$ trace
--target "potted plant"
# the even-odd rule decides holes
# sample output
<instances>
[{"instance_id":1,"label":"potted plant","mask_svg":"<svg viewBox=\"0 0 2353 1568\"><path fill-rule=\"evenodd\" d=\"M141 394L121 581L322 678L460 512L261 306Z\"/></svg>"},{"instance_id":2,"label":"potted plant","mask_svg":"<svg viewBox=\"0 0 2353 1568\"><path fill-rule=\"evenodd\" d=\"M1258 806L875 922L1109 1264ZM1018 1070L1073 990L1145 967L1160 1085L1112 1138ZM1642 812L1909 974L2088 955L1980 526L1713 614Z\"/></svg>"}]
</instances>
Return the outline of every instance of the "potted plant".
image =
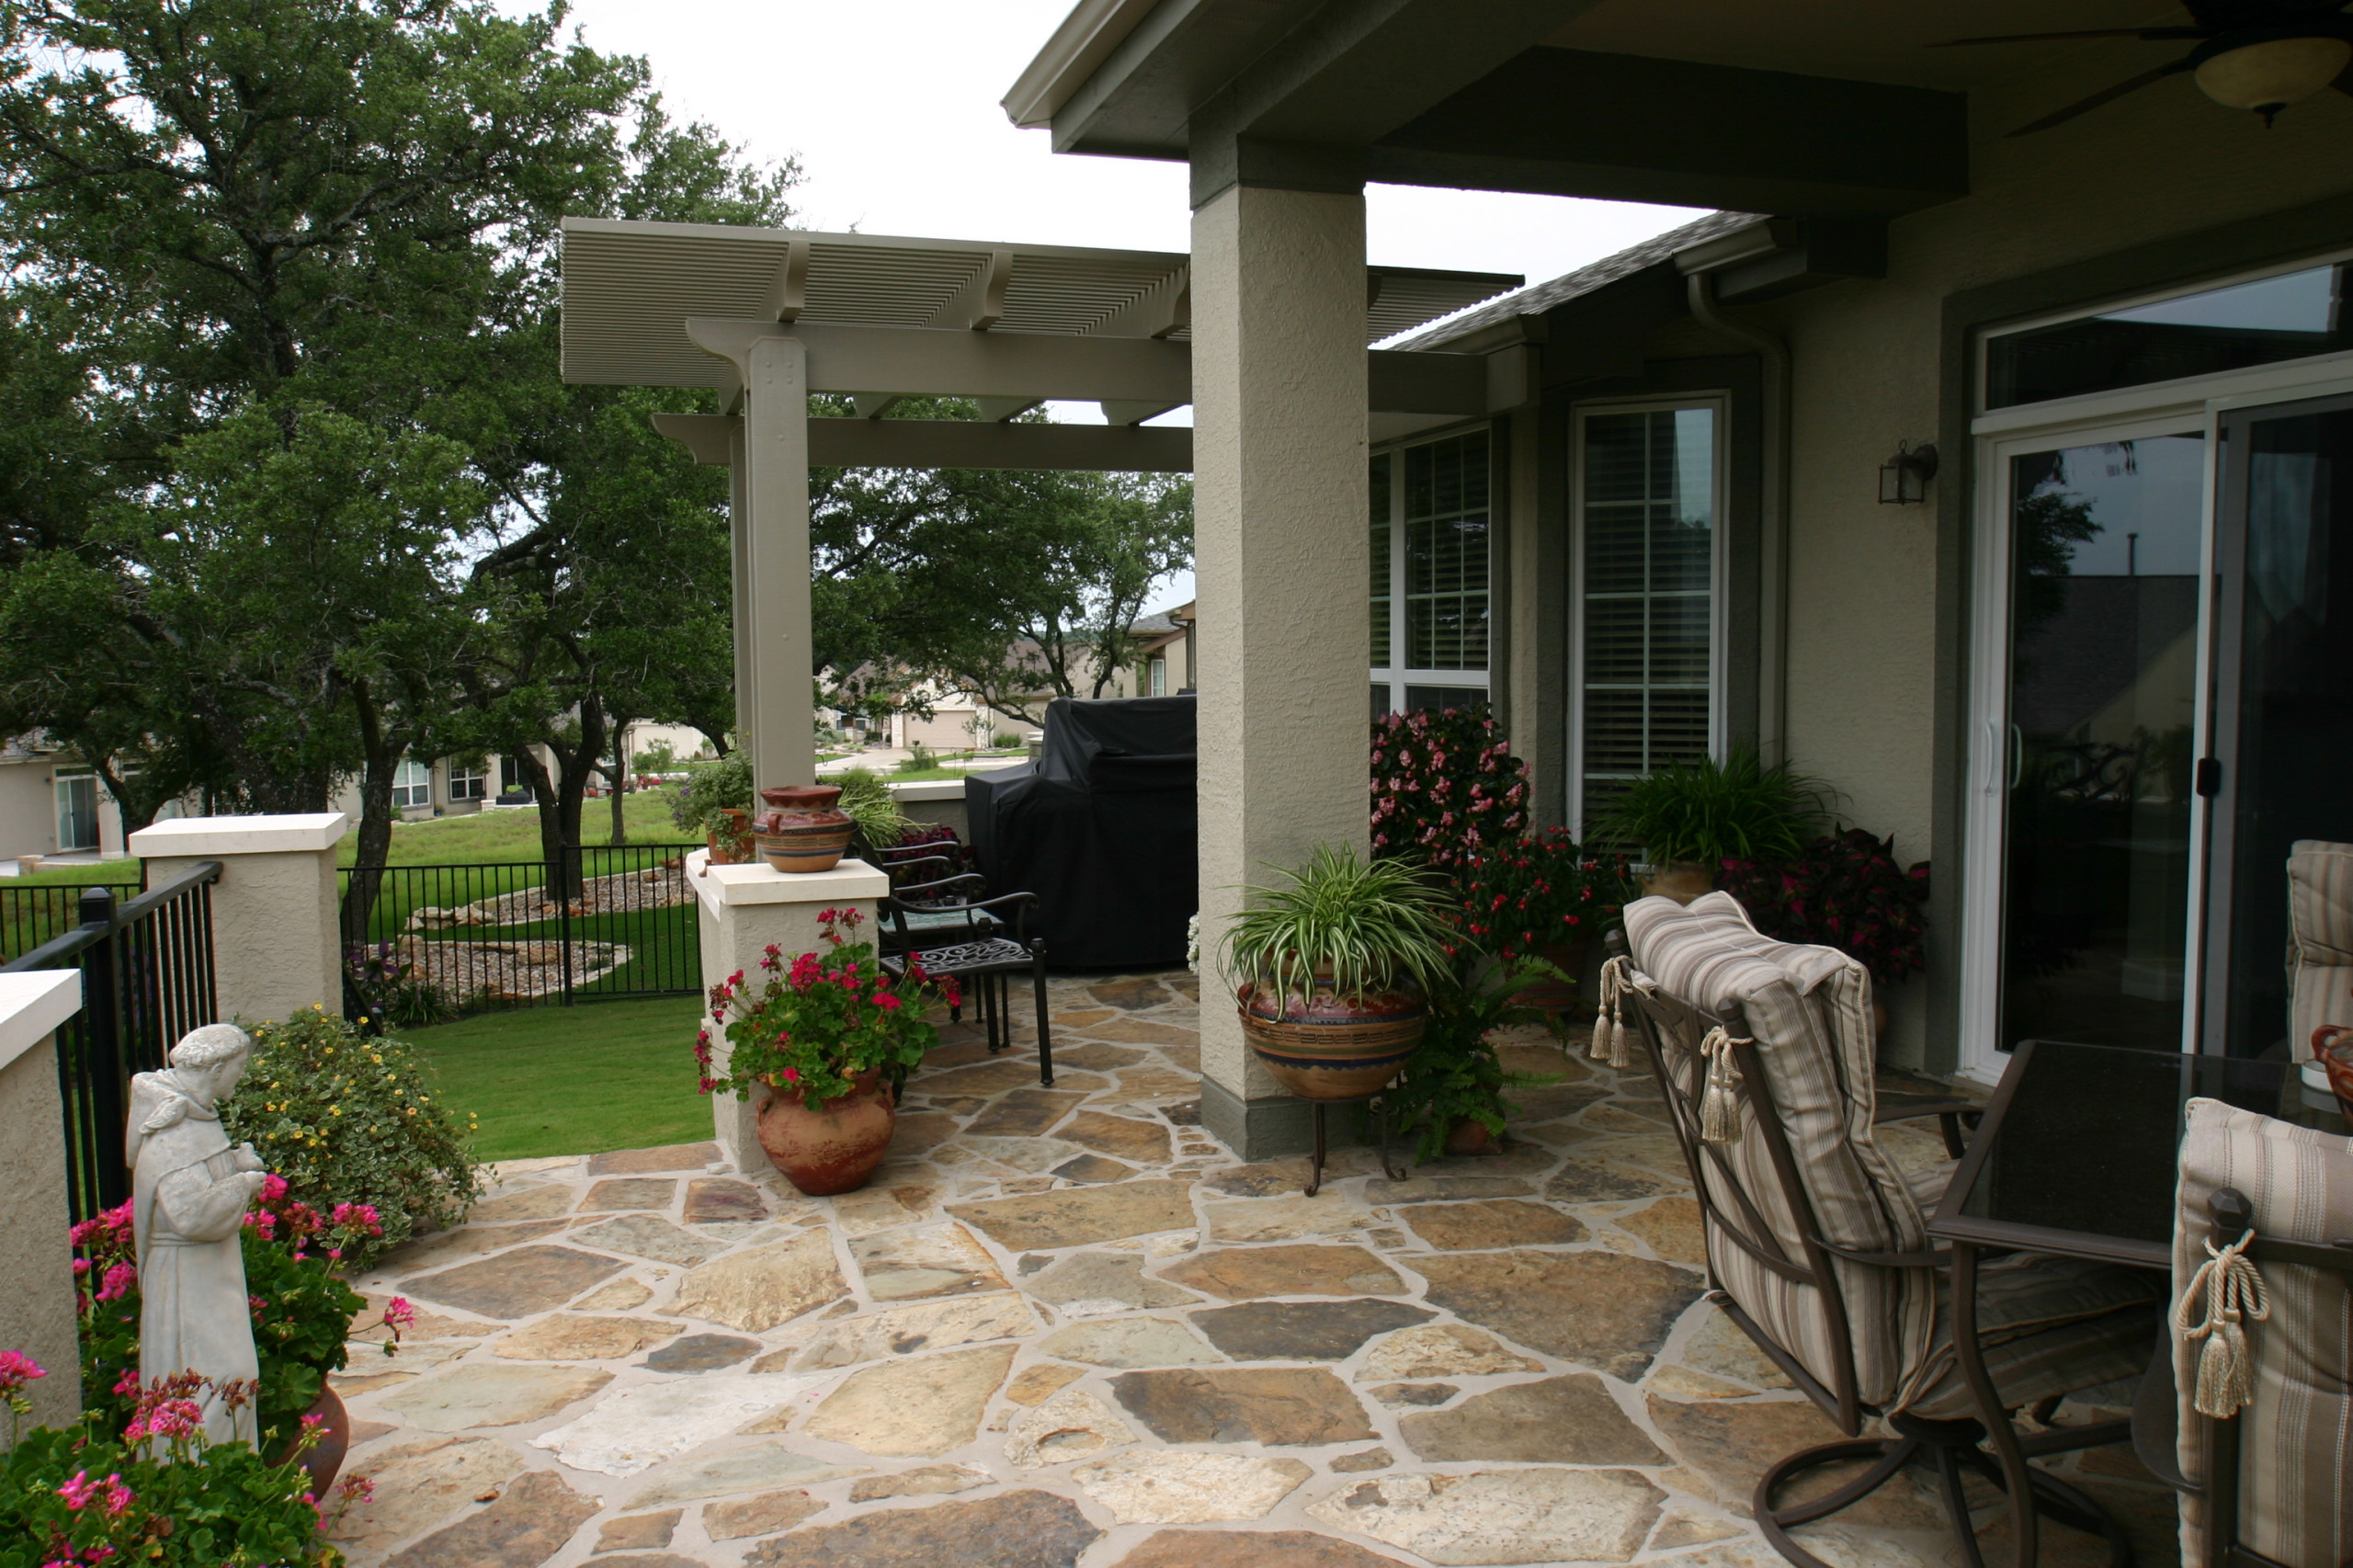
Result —
<instances>
[{"instance_id":1,"label":"potted plant","mask_svg":"<svg viewBox=\"0 0 2353 1568\"><path fill-rule=\"evenodd\" d=\"M1449 937L1438 889L1427 872L1404 860L1360 861L1354 853L1324 846L1279 888L1248 888L1256 902L1231 924L1222 942L1225 977L1234 984L1244 1031L1256 1055L1279 1082L1306 1099L1347 1099L1377 1093L1392 1079L1420 1041L1426 1020L1425 988L1441 981L1447 971Z\"/></svg>"},{"instance_id":2,"label":"potted plant","mask_svg":"<svg viewBox=\"0 0 2353 1568\"><path fill-rule=\"evenodd\" d=\"M1484 845L1513 841L1527 825L1529 789L1524 764L1512 754L1487 706L1478 704L1458 709L1385 715L1372 722L1370 757L1370 835L1373 858L1421 859L1442 866L1460 854L1478 852Z\"/></svg>"},{"instance_id":3,"label":"potted plant","mask_svg":"<svg viewBox=\"0 0 2353 1568\"><path fill-rule=\"evenodd\" d=\"M913 825L885 781L870 768L853 767L831 776L831 781L841 789L836 806L853 824L851 853L870 852L897 846Z\"/></svg>"},{"instance_id":4,"label":"potted plant","mask_svg":"<svg viewBox=\"0 0 2353 1568\"><path fill-rule=\"evenodd\" d=\"M1601 843L1641 854L1649 865L1637 869L1643 892L1688 903L1712 889L1717 869L1725 859L1778 860L1791 858L1827 822L1836 795L1823 782L1792 770L1786 762L1766 767L1753 747L1737 747L1722 761L1672 762L1624 785L1601 813L1593 836Z\"/></svg>"},{"instance_id":5,"label":"potted plant","mask_svg":"<svg viewBox=\"0 0 2353 1568\"><path fill-rule=\"evenodd\" d=\"M774 1165L803 1194L827 1197L861 1187L885 1157L895 1123L894 1088L938 1039L924 1015L936 992L919 963L910 958L904 979L882 970L872 943L849 939L865 917L855 907L823 910L818 916L827 951L801 953L788 965L780 948L770 944L759 964L765 977L755 988L740 971L710 990L710 1022L720 1027L729 1048L725 1064L715 1067L712 1030L704 1027L695 1046L702 1093L722 1091L758 1100L757 1136ZM960 1000L952 979L938 985L936 994L952 1006Z\"/></svg>"},{"instance_id":6,"label":"potted plant","mask_svg":"<svg viewBox=\"0 0 2353 1568\"><path fill-rule=\"evenodd\" d=\"M1545 1015L1526 1000L1545 979L1560 979L1560 971L1545 959L1523 956L1488 961L1487 956L1466 945L1457 951L1446 979L1432 991L1425 1036L1387 1102L1400 1127L1418 1130L1415 1157L1417 1165L1440 1155L1498 1153L1508 1107L1503 1096L1506 1089L1535 1087L1557 1081L1557 1075L1518 1074L1503 1068L1489 1036L1497 1029L1546 1020Z\"/></svg>"},{"instance_id":7,"label":"potted plant","mask_svg":"<svg viewBox=\"0 0 2353 1568\"><path fill-rule=\"evenodd\" d=\"M1722 889L1739 900L1760 932L1779 941L1833 947L1861 962L1873 977L1875 1022L1883 1029L1887 1010L1875 993L1926 967L1925 942L1928 865L1925 862L1903 869L1893 855L1893 835L1883 841L1861 828L1848 828L1816 839L1793 855L1775 862L1730 858L1722 863Z\"/></svg>"},{"instance_id":8,"label":"potted plant","mask_svg":"<svg viewBox=\"0 0 2353 1568\"><path fill-rule=\"evenodd\" d=\"M695 767L671 799L672 818L684 832L704 835L711 864L747 864L754 858L748 823L754 803L749 753L740 748L718 761Z\"/></svg>"},{"instance_id":9,"label":"potted plant","mask_svg":"<svg viewBox=\"0 0 2353 1568\"><path fill-rule=\"evenodd\" d=\"M1525 1003L1552 1013L1564 1013L1574 1006L1576 988L1592 940L1617 917L1629 875L1625 856L1597 854L1580 846L1564 828L1552 827L1458 857L1449 868L1455 905L1449 917L1468 947L1508 962L1540 957L1557 973L1540 973L1523 990Z\"/></svg>"}]
</instances>

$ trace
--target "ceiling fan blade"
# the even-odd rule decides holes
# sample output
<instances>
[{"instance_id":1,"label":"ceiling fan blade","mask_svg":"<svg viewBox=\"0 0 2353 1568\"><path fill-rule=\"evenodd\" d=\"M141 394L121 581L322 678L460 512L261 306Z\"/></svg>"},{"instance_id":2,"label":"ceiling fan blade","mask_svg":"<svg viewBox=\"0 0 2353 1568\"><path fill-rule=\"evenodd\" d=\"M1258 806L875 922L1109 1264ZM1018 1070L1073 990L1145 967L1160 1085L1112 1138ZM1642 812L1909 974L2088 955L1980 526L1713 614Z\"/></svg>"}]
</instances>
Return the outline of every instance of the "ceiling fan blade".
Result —
<instances>
[{"instance_id":1,"label":"ceiling fan blade","mask_svg":"<svg viewBox=\"0 0 2353 1568\"><path fill-rule=\"evenodd\" d=\"M2032 134L2059 125L2171 75L2191 69L2190 61L2184 59L2138 74L2012 131L2006 134L2013 138Z\"/></svg>"},{"instance_id":2,"label":"ceiling fan blade","mask_svg":"<svg viewBox=\"0 0 2353 1568\"><path fill-rule=\"evenodd\" d=\"M1927 47L1949 47L2075 40L2125 38L2143 40L2202 39L2209 37L2216 29L2201 27L2172 27L2166 28L2114 28L2010 35L1978 36L1930 42Z\"/></svg>"}]
</instances>

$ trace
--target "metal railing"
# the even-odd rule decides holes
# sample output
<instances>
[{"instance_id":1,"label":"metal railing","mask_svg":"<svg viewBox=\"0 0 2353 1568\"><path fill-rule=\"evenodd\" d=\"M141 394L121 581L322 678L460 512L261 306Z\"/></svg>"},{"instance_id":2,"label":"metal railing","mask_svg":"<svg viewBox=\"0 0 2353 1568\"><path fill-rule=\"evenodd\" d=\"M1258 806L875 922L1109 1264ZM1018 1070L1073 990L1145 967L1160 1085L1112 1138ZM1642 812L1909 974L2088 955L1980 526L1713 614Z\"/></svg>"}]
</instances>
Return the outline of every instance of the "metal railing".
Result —
<instances>
[{"instance_id":1,"label":"metal railing","mask_svg":"<svg viewBox=\"0 0 2353 1568\"><path fill-rule=\"evenodd\" d=\"M698 992L701 985L698 906L684 859L699 844L572 847L565 875L551 877L544 862L385 867L367 872L341 871L344 948L356 1010L380 1014L395 1026L484 1010ZM565 883L576 888L576 896L559 896ZM354 896L355 879L370 881Z\"/></svg>"},{"instance_id":2,"label":"metal railing","mask_svg":"<svg viewBox=\"0 0 2353 1568\"><path fill-rule=\"evenodd\" d=\"M56 1044L68 1169L68 1206L76 1221L119 1204L130 1197L130 1176L122 1158L129 1082L134 1073L161 1069L171 1045L191 1028L217 1021L210 895L222 866L208 860L164 885L119 903L112 884L82 889L74 926L2 967L0 972L77 969L82 976L82 1009L57 1030Z\"/></svg>"},{"instance_id":3,"label":"metal railing","mask_svg":"<svg viewBox=\"0 0 2353 1568\"><path fill-rule=\"evenodd\" d=\"M93 887L108 887L119 901L135 895L143 886L137 870L115 881L98 877L87 882L11 884L0 881L0 963L13 960L79 925L78 904L84 892Z\"/></svg>"}]
</instances>

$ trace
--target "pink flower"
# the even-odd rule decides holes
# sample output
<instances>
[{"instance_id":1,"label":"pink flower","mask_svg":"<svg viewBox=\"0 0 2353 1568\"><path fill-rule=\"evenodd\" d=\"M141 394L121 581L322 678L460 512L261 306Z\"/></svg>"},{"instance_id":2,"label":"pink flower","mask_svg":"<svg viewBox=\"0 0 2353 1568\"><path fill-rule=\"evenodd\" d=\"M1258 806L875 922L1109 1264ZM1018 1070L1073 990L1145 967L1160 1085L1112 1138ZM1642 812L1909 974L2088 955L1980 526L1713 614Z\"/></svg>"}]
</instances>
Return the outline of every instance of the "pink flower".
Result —
<instances>
[{"instance_id":1,"label":"pink flower","mask_svg":"<svg viewBox=\"0 0 2353 1568\"><path fill-rule=\"evenodd\" d=\"M0 1351L0 1399L16 1393L29 1381L45 1377L47 1372L30 1358L18 1351Z\"/></svg>"},{"instance_id":2,"label":"pink flower","mask_svg":"<svg viewBox=\"0 0 2353 1568\"><path fill-rule=\"evenodd\" d=\"M801 1075L795 1068L787 1067L782 1070L780 1076L788 1083L798 1083Z\"/></svg>"},{"instance_id":3,"label":"pink flower","mask_svg":"<svg viewBox=\"0 0 2353 1568\"><path fill-rule=\"evenodd\" d=\"M55 1489L70 1509L77 1512L86 1506L100 1491L103 1483L89 1479L85 1471L77 1471L74 1475Z\"/></svg>"},{"instance_id":4,"label":"pink flower","mask_svg":"<svg viewBox=\"0 0 2353 1568\"><path fill-rule=\"evenodd\" d=\"M871 997L874 1006L887 1011L895 1011L902 1006L901 998L885 991L878 989Z\"/></svg>"},{"instance_id":5,"label":"pink flower","mask_svg":"<svg viewBox=\"0 0 2353 1568\"><path fill-rule=\"evenodd\" d=\"M413 1324L415 1317L415 1308L404 1298L395 1296L390 1300L383 1312L383 1322L397 1328Z\"/></svg>"},{"instance_id":6,"label":"pink flower","mask_svg":"<svg viewBox=\"0 0 2353 1568\"><path fill-rule=\"evenodd\" d=\"M282 1176L273 1173L266 1176L260 1193L261 1199L266 1204L273 1204L284 1199L288 1191L288 1184Z\"/></svg>"},{"instance_id":7,"label":"pink flower","mask_svg":"<svg viewBox=\"0 0 2353 1568\"><path fill-rule=\"evenodd\" d=\"M352 1475L344 1477L338 1483L337 1490L342 1493L347 1501L352 1503L363 1503L372 1500L372 1478L361 1475Z\"/></svg>"},{"instance_id":8,"label":"pink flower","mask_svg":"<svg viewBox=\"0 0 2353 1568\"><path fill-rule=\"evenodd\" d=\"M119 1517L125 1512L135 1499L135 1494L123 1485L119 1473L110 1473L107 1480L108 1492L105 1508L110 1517Z\"/></svg>"},{"instance_id":9,"label":"pink flower","mask_svg":"<svg viewBox=\"0 0 2353 1568\"><path fill-rule=\"evenodd\" d=\"M108 1267L97 1293L97 1301L108 1301L119 1299L139 1281L136 1265L127 1262L118 1262Z\"/></svg>"}]
</instances>

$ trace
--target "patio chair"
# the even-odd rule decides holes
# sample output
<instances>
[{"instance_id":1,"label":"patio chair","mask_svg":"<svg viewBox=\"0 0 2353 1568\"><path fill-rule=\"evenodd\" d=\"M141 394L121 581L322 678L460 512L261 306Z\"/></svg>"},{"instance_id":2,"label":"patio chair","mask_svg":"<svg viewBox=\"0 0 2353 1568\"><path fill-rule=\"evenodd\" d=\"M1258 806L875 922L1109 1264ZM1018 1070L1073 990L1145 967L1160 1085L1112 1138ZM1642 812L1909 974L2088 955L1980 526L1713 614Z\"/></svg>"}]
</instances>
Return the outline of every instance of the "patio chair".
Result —
<instances>
[{"instance_id":1,"label":"patio chair","mask_svg":"<svg viewBox=\"0 0 2353 1568\"><path fill-rule=\"evenodd\" d=\"M904 975L913 962L933 978L956 978L978 1010L990 1053L1000 1053L1010 1046L1009 983L1011 975L1027 971L1033 983L1041 1086L1053 1084L1044 941L1027 937L1027 923L1038 895L1024 891L980 900L968 896L982 890L982 878L969 874L939 882L909 886L880 900L881 929L880 963L893 975ZM961 1003L950 1017L961 1019Z\"/></svg>"},{"instance_id":2,"label":"patio chair","mask_svg":"<svg viewBox=\"0 0 2353 1568\"><path fill-rule=\"evenodd\" d=\"M2303 839L2293 844L2287 866L2290 898L2290 937L2288 965L2291 1004L2289 1040L2290 1060L2307 1064L2309 1085L2325 1091L2325 1078L2312 1062L2313 1031L2327 1025L2353 1026L2353 845Z\"/></svg>"},{"instance_id":3,"label":"patio chair","mask_svg":"<svg viewBox=\"0 0 2353 1568\"><path fill-rule=\"evenodd\" d=\"M1930 1251L1919 1199L1871 1134L1878 1122L1938 1113L1960 1122L1961 1101L1876 1107L1869 973L1835 949L1775 944L1709 898L1687 907L1654 897L1627 907L1626 1017L1658 1079L1700 1206L1711 1300L1849 1438L1793 1454L1769 1468L1757 1483L1752 1509L1768 1541L1800 1568L1824 1568L1788 1533L1861 1501L1912 1462L1933 1465L1954 1532L1972 1565L1981 1562L1961 1482L1966 1470L2005 1484L1952 1346L1945 1256ZM2155 1333L2163 1282L2129 1269L2070 1259L2012 1254L1979 1270L1978 1339L2006 1410L2032 1406L2046 1419L2066 1393L2138 1374ZM2063 1522L2106 1536L2119 1568L2131 1559L2121 1530L2087 1497L2054 1476L2029 1471L2036 1506ZM2125 1439L2128 1423L2119 1420L2047 1430L2023 1441L2036 1456ZM1803 1504L1776 1505L1780 1488L1819 1465L1867 1460L1862 1475ZM1892 1436L1864 1437L1865 1420L1880 1421Z\"/></svg>"},{"instance_id":4,"label":"patio chair","mask_svg":"<svg viewBox=\"0 0 2353 1568\"><path fill-rule=\"evenodd\" d=\"M2202 1098L2188 1102L2172 1254L2176 1330L2152 1367L2133 1411L2134 1445L2145 1465L2182 1494L2180 1542L2183 1568L2339 1568L2353 1562L2353 1141Z\"/></svg>"}]
</instances>

